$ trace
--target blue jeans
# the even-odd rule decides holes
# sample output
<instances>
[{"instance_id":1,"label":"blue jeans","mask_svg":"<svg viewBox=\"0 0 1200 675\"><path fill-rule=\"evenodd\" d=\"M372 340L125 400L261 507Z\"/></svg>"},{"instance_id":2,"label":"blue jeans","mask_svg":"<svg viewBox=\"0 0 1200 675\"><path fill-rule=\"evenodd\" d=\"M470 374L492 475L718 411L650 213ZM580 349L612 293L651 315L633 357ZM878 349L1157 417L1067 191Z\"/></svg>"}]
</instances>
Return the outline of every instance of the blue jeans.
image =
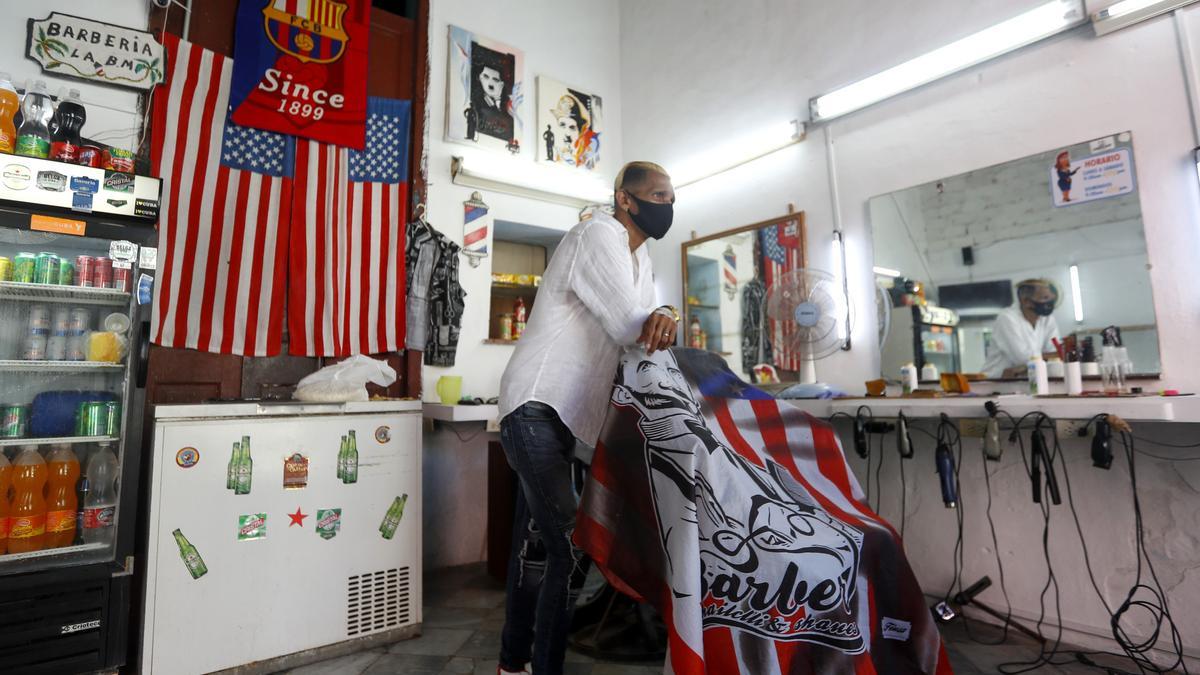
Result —
<instances>
[{"instance_id":1,"label":"blue jeans","mask_svg":"<svg viewBox=\"0 0 1200 675\"><path fill-rule=\"evenodd\" d=\"M577 499L572 483L572 461L575 439L552 407L539 402L529 402L516 409L501 421L501 440L507 459L519 478L511 557L508 570L505 625L502 632L499 664L506 670L518 671L531 661L535 675L557 675L562 673L573 609L586 576L589 559L571 541L576 519Z\"/></svg>"}]
</instances>

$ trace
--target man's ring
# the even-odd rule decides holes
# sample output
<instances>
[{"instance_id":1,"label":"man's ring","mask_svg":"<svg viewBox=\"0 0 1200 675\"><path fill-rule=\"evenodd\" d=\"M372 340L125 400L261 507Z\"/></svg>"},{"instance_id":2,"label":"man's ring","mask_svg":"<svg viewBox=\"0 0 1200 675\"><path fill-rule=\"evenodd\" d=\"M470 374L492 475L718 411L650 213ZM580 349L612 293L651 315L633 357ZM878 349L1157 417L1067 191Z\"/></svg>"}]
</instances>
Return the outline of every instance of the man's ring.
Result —
<instances>
[{"instance_id":1,"label":"man's ring","mask_svg":"<svg viewBox=\"0 0 1200 675\"><path fill-rule=\"evenodd\" d=\"M670 336L670 332L669 331L665 331L662 333L663 337L668 337Z\"/></svg>"}]
</instances>

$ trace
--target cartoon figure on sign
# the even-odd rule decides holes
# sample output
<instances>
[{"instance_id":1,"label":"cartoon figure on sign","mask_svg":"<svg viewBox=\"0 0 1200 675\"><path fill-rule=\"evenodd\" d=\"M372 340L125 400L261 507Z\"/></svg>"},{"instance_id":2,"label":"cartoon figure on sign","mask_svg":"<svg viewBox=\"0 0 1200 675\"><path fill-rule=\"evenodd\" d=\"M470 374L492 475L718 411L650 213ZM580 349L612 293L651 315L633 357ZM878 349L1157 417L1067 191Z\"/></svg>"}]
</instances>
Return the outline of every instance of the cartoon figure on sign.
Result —
<instances>
[{"instance_id":1,"label":"cartoon figure on sign","mask_svg":"<svg viewBox=\"0 0 1200 675\"><path fill-rule=\"evenodd\" d=\"M1058 154L1055 164L1055 168L1058 177L1057 186L1061 193L1064 202L1071 202L1070 194L1072 183L1072 176L1078 172L1078 168L1072 170L1070 157L1068 151L1063 151Z\"/></svg>"},{"instance_id":2,"label":"cartoon figure on sign","mask_svg":"<svg viewBox=\"0 0 1200 675\"><path fill-rule=\"evenodd\" d=\"M830 647L848 653L862 653L866 646L858 625L857 580L864 534L834 518L778 464L769 460L760 467L729 447L710 429L689 385L669 351L647 357L623 359L611 400L617 406L634 408L640 417L638 426L645 442L656 513L676 598L697 598L703 610L703 626L726 626L776 640L801 641ZM695 548L698 534L700 549L697 563Z\"/></svg>"}]
</instances>

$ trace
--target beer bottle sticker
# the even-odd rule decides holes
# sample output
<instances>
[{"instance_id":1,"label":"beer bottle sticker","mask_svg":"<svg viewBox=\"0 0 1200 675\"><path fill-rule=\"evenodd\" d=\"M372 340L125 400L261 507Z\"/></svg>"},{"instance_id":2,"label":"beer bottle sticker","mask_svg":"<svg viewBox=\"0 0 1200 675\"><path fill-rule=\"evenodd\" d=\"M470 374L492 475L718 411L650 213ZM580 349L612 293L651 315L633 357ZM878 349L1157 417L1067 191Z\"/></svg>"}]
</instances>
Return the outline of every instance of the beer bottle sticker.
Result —
<instances>
[{"instance_id":1,"label":"beer bottle sticker","mask_svg":"<svg viewBox=\"0 0 1200 675\"><path fill-rule=\"evenodd\" d=\"M186 569L194 581L207 574L208 570L198 550L186 537L178 528L172 533L175 538L179 551L182 560Z\"/></svg>"},{"instance_id":2,"label":"beer bottle sticker","mask_svg":"<svg viewBox=\"0 0 1200 675\"><path fill-rule=\"evenodd\" d=\"M341 508L334 508L332 509L318 509L317 514L316 532L323 539L328 540L334 537L340 531L341 523Z\"/></svg>"},{"instance_id":3,"label":"beer bottle sticker","mask_svg":"<svg viewBox=\"0 0 1200 675\"><path fill-rule=\"evenodd\" d=\"M266 526L267 514L263 513L239 515L237 540L241 541L256 540L265 538L266 534Z\"/></svg>"},{"instance_id":4,"label":"beer bottle sticker","mask_svg":"<svg viewBox=\"0 0 1200 675\"><path fill-rule=\"evenodd\" d=\"M307 487L308 475L309 459L301 454L297 452L284 459L283 486L286 489L301 489Z\"/></svg>"}]
</instances>

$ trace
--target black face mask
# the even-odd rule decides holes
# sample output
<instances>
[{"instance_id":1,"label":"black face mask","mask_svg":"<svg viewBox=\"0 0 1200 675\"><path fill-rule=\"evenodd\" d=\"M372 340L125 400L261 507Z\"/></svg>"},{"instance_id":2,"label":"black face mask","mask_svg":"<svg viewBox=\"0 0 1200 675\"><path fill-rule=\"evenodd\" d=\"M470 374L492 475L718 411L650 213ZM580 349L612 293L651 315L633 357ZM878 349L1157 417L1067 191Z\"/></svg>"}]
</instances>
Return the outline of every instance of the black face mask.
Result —
<instances>
[{"instance_id":1,"label":"black face mask","mask_svg":"<svg viewBox=\"0 0 1200 675\"><path fill-rule=\"evenodd\" d=\"M1037 316L1049 316L1053 314L1055 307L1055 301L1048 301L1040 302L1034 301L1032 309Z\"/></svg>"},{"instance_id":2,"label":"black face mask","mask_svg":"<svg viewBox=\"0 0 1200 675\"><path fill-rule=\"evenodd\" d=\"M636 225L648 236L658 240L663 238L671 227L673 220L673 203L658 203L643 200L626 191L627 195L637 204L639 208L637 213L630 212L630 216Z\"/></svg>"}]
</instances>

